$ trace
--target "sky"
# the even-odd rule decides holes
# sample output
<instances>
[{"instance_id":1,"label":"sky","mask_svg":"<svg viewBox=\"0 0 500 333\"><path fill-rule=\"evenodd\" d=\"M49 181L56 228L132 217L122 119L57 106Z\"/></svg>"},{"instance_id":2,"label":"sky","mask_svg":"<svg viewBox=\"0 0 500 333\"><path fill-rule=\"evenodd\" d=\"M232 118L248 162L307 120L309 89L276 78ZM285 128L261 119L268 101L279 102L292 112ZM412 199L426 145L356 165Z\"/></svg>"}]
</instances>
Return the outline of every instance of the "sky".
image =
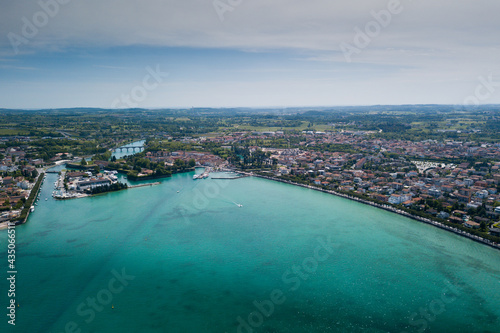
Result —
<instances>
[{"instance_id":1,"label":"sky","mask_svg":"<svg viewBox=\"0 0 500 333\"><path fill-rule=\"evenodd\" d=\"M274 107L403 104L500 104L500 0L357 0L353 1L325 0L58 0L23 1L0 0L0 108L56 108L79 107L122 108L247 107Z\"/></svg>"}]
</instances>

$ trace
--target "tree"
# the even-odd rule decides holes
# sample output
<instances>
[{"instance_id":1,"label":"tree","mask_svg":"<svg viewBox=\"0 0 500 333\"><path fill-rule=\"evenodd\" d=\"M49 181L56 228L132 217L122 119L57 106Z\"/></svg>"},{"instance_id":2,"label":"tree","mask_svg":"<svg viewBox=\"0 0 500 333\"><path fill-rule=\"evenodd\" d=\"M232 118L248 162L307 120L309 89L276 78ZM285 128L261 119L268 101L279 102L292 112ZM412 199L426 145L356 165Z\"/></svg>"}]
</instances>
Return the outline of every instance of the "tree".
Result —
<instances>
[{"instance_id":1,"label":"tree","mask_svg":"<svg viewBox=\"0 0 500 333\"><path fill-rule=\"evenodd\" d=\"M85 166L87 165L87 163L85 159L86 158L82 158L81 163L80 161L80 165Z\"/></svg>"},{"instance_id":2,"label":"tree","mask_svg":"<svg viewBox=\"0 0 500 333\"><path fill-rule=\"evenodd\" d=\"M24 204L21 200L17 202L17 203L13 208L14 210L18 210L22 208Z\"/></svg>"},{"instance_id":3,"label":"tree","mask_svg":"<svg viewBox=\"0 0 500 333\"><path fill-rule=\"evenodd\" d=\"M190 159L188 162L189 167L193 168L194 166L195 168L196 163L194 159Z\"/></svg>"},{"instance_id":4,"label":"tree","mask_svg":"<svg viewBox=\"0 0 500 333\"><path fill-rule=\"evenodd\" d=\"M176 159L174 162L174 164L176 167L183 168L185 166L185 162L181 159Z\"/></svg>"},{"instance_id":5,"label":"tree","mask_svg":"<svg viewBox=\"0 0 500 333\"><path fill-rule=\"evenodd\" d=\"M482 231L486 231L487 229L486 223L483 221L480 223L480 230Z\"/></svg>"}]
</instances>

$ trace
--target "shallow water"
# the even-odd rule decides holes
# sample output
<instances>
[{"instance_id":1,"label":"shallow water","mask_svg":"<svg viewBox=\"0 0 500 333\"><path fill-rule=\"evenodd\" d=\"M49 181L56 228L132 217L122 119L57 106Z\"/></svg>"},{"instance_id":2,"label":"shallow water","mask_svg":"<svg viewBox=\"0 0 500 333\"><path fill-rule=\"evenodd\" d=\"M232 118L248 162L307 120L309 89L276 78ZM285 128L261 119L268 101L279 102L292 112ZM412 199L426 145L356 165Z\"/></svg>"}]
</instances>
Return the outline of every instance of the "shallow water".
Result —
<instances>
[{"instance_id":1,"label":"shallow water","mask_svg":"<svg viewBox=\"0 0 500 333\"><path fill-rule=\"evenodd\" d=\"M382 210L319 192L256 178L245 178L234 180L192 180L193 172L163 180L161 185L132 189L90 198L56 202L50 196L57 175L49 173L42 189L39 204L27 223L17 228L17 262L16 301L18 305L15 329L8 324L5 315L0 330L10 332L64 332L79 328L83 332L430 332L497 332L500 325L500 252L456 235ZM7 233L0 232L0 270L7 272ZM7 307L7 281L0 282L3 302Z\"/></svg>"}]
</instances>

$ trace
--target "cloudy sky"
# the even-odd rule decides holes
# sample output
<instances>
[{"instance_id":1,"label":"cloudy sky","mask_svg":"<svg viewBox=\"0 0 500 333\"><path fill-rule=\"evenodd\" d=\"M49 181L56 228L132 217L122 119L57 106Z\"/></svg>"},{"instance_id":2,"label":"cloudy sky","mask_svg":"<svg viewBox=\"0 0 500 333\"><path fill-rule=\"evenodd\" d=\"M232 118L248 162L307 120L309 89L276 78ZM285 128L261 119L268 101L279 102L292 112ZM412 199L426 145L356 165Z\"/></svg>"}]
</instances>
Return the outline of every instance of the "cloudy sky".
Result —
<instances>
[{"instance_id":1,"label":"cloudy sky","mask_svg":"<svg viewBox=\"0 0 500 333\"><path fill-rule=\"evenodd\" d=\"M57 0L23 1L0 0L0 107L13 108L109 107L157 107L311 106L394 104L425 104L500 103L500 0L355 0L110 0Z\"/></svg>"}]
</instances>

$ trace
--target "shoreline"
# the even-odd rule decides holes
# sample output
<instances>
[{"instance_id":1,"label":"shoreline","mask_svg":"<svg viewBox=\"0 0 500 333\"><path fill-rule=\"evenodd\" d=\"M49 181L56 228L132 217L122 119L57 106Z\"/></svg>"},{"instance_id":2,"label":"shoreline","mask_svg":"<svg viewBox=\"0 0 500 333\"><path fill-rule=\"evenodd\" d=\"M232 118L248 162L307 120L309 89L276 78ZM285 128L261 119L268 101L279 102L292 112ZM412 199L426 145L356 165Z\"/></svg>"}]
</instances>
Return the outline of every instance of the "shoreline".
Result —
<instances>
[{"instance_id":1,"label":"shoreline","mask_svg":"<svg viewBox=\"0 0 500 333\"><path fill-rule=\"evenodd\" d=\"M274 177L264 176L252 173L248 173L243 171L236 171L251 177L255 177L270 180L314 190L343 198L388 211L430 225L451 232L455 234L489 246L500 251L500 244L491 241L475 235L470 234L462 230L441 223L430 219L414 215L396 208L389 205L383 205L367 200L351 196L332 190L327 190L310 185L301 184Z\"/></svg>"},{"instance_id":2,"label":"shoreline","mask_svg":"<svg viewBox=\"0 0 500 333\"><path fill-rule=\"evenodd\" d=\"M33 206L39 199L39 195L44 181L46 177L46 173L42 171L38 176L36 181L35 184L31 190L30 194L25 205L22 210L22 211L26 209L27 209L26 216L20 220L14 221L15 226L21 225L27 223L29 217L31 213L31 206ZM0 230L3 230L8 229L9 223L10 222L5 222L0 225ZM32 198L28 208L26 204L30 201L30 200L31 197ZM35 190L34 194L31 192ZM21 215L22 217L22 212Z\"/></svg>"},{"instance_id":3,"label":"shoreline","mask_svg":"<svg viewBox=\"0 0 500 333\"><path fill-rule=\"evenodd\" d=\"M152 183L148 183L135 185L131 185L126 188L125 188L118 190L105 192L94 194L87 194L83 193L79 196L74 197L62 198L53 198L57 201L62 201L74 199L88 198L107 194L109 193L118 192L130 189L143 187L150 186L159 185L162 183L160 182L156 182Z\"/></svg>"}]
</instances>

